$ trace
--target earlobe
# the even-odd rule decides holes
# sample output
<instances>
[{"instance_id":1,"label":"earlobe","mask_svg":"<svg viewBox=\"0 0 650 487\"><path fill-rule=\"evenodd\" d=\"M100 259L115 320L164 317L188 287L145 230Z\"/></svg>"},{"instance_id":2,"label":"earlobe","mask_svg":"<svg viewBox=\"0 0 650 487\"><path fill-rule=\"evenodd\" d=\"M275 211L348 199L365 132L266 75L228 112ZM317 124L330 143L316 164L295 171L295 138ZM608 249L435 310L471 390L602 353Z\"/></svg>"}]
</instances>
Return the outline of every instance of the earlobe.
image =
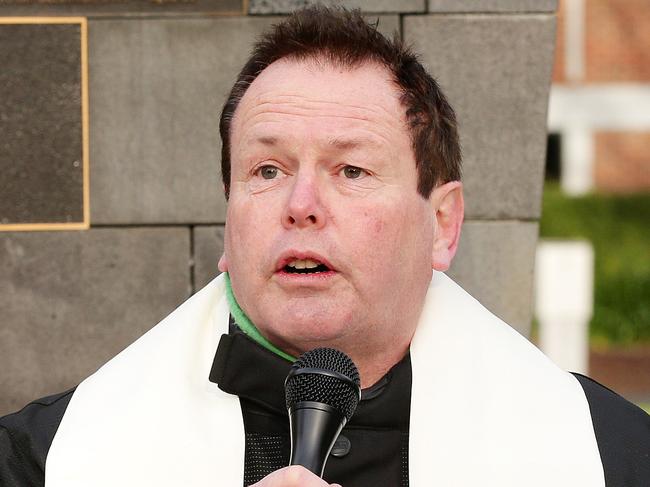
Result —
<instances>
[{"instance_id":1,"label":"earlobe","mask_svg":"<svg viewBox=\"0 0 650 487\"><path fill-rule=\"evenodd\" d=\"M225 253L223 253L220 258L218 262L218 268L220 272L228 272L228 264L227 259Z\"/></svg>"},{"instance_id":2,"label":"earlobe","mask_svg":"<svg viewBox=\"0 0 650 487\"><path fill-rule=\"evenodd\" d=\"M432 253L432 269L440 271L447 271L457 250L464 213L464 202L462 190L462 183L458 181L453 181L434 188L431 198L435 215L434 228L434 239Z\"/></svg>"}]
</instances>

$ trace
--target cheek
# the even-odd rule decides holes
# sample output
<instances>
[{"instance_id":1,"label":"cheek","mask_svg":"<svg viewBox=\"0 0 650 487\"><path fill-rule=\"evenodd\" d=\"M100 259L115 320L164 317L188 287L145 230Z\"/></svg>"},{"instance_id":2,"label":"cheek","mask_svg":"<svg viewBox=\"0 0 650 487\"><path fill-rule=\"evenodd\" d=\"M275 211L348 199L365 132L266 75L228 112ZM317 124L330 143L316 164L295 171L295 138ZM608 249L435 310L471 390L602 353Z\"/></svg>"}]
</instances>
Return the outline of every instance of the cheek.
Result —
<instances>
[{"instance_id":1,"label":"cheek","mask_svg":"<svg viewBox=\"0 0 650 487\"><path fill-rule=\"evenodd\" d=\"M356 228L350 233L356 237L349 242L352 247L352 251L357 257L357 262L364 262L371 275L380 276L389 272L390 267L389 263L399 257L400 248L406 244L402 241L402 231L403 215L399 208L383 205L378 205L369 208L359 214L359 219L351 218L351 224Z\"/></svg>"},{"instance_id":2,"label":"cheek","mask_svg":"<svg viewBox=\"0 0 650 487\"><path fill-rule=\"evenodd\" d=\"M228 258L232 262L236 262L241 267L247 268L253 263L254 257L260 253L263 242L264 230L264 221L258 216L258 212L250 202L238 203L240 202L232 202L228 209L226 230L226 234Z\"/></svg>"},{"instance_id":3,"label":"cheek","mask_svg":"<svg viewBox=\"0 0 650 487\"><path fill-rule=\"evenodd\" d=\"M366 244L366 249L372 249L372 254L366 254L366 258L372 258L377 265L377 272L384 273L391 269L403 269L407 266L419 267L429 263L433 232L432 217L427 206L418 201L390 206L383 206L382 211L373 210L364 212L364 219L365 223L360 237Z\"/></svg>"},{"instance_id":4,"label":"cheek","mask_svg":"<svg viewBox=\"0 0 650 487\"><path fill-rule=\"evenodd\" d=\"M383 219L379 218L375 218L370 227L373 231L374 234L376 238L381 238L381 237L384 233L385 226L385 222Z\"/></svg>"},{"instance_id":5,"label":"cheek","mask_svg":"<svg viewBox=\"0 0 650 487\"><path fill-rule=\"evenodd\" d=\"M378 211L376 207L366 208L361 212L363 224L359 226L361 230L367 237L371 237L373 240L386 238L385 233L387 229L388 220L390 220L389 212L385 209L382 211Z\"/></svg>"}]
</instances>

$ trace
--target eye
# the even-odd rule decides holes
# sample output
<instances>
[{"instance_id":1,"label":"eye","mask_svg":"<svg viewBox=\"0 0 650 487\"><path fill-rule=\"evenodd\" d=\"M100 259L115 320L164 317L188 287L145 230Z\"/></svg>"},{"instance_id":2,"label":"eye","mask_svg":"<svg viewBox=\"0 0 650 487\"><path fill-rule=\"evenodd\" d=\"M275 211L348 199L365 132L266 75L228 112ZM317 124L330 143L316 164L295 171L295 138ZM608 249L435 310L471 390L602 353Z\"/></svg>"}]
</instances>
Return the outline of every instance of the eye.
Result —
<instances>
[{"instance_id":1,"label":"eye","mask_svg":"<svg viewBox=\"0 0 650 487\"><path fill-rule=\"evenodd\" d=\"M346 178L351 179L357 179L363 176L365 172L365 171L360 168L353 166L348 165L343 168L343 173Z\"/></svg>"},{"instance_id":2,"label":"eye","mask_svg":"<svg viewBox=\"0 0 650 487\"><path fill-rule=\"evenodd\" d=\"M261 167L257 170L257 171L261 177L267 180L273 179L277 177L279 171L277 167L270 165L265 165Z\"/></svg>"}]
</instances>

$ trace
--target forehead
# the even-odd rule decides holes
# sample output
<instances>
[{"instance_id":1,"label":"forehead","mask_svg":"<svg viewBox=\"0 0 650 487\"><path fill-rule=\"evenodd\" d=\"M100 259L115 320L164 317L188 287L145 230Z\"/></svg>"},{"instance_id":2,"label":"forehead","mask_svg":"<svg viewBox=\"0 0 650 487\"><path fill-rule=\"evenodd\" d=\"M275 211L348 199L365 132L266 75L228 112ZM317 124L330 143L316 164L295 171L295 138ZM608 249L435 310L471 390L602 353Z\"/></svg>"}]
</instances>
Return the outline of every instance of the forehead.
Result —
<instances>
[{"instance_id":1,"label":"forehead","mask_svg":"<svg viewBox=\"0 0 650 487\"><path fill-rule=\"evenodd\" d=\"M380 137L388 138L396 132L406 133L405 110L400 101L400 92L387 69L375 63L365 63L352 68L336 66L326 61L281 59L268 66L253 82L244 95L235 113L232 128L233 140L237 135L262 127L268 128L274 123L280 122L287 124L296 123L303 127L307 124L318 124L320 129L326 130L328 126L343 131L349 128L368 129Z\"/></svg>"}]
</instances>

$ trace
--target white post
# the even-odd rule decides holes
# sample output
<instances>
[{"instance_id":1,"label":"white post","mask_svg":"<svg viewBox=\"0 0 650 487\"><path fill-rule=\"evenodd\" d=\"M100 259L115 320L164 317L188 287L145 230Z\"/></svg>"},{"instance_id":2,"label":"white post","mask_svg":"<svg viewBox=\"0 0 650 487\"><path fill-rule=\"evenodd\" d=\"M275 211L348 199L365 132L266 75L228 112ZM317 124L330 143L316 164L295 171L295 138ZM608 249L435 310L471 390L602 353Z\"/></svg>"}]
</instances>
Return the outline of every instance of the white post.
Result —
<instances>
[{"instance_id":1,"label":"white post","mask_svg":"<svg viewBox=\"0 0 650 487\"><path fill-rule=\"evenodd\" d=\"M585 68L585 0L568 0L565 4L565 21L564 25L565 47L564 53L565 69L565 75L568 81L573 82L580 82L584 80Z\"/></svg>"},{"instance_id":2,"label":"white post","mask_svg":"<svg viewBox=\"0 0 650 487\"><path fill-rule=\"evenodd\" d=\"M571 127L564 132L562 139L560 181L561 187L564 192L571 196L578 196L586 194L593 189L594 183L594 144L593 135L590 130L585 128Z\"/></svg>"},{"instance_id":3,"label":"white post","mask_svg":"<svg viewBox=\"0 0 650 487\"><path fill-rule=\"evenodd\" d=\"M586 374L588 370L588 325L593 313L593 288L594 256L591 244L583 241L541 241L537 248L535 285L536 291L535 305L537 318L540 326L539 335L541 350L563 369Z\"/></svg>"}]
</instances>

